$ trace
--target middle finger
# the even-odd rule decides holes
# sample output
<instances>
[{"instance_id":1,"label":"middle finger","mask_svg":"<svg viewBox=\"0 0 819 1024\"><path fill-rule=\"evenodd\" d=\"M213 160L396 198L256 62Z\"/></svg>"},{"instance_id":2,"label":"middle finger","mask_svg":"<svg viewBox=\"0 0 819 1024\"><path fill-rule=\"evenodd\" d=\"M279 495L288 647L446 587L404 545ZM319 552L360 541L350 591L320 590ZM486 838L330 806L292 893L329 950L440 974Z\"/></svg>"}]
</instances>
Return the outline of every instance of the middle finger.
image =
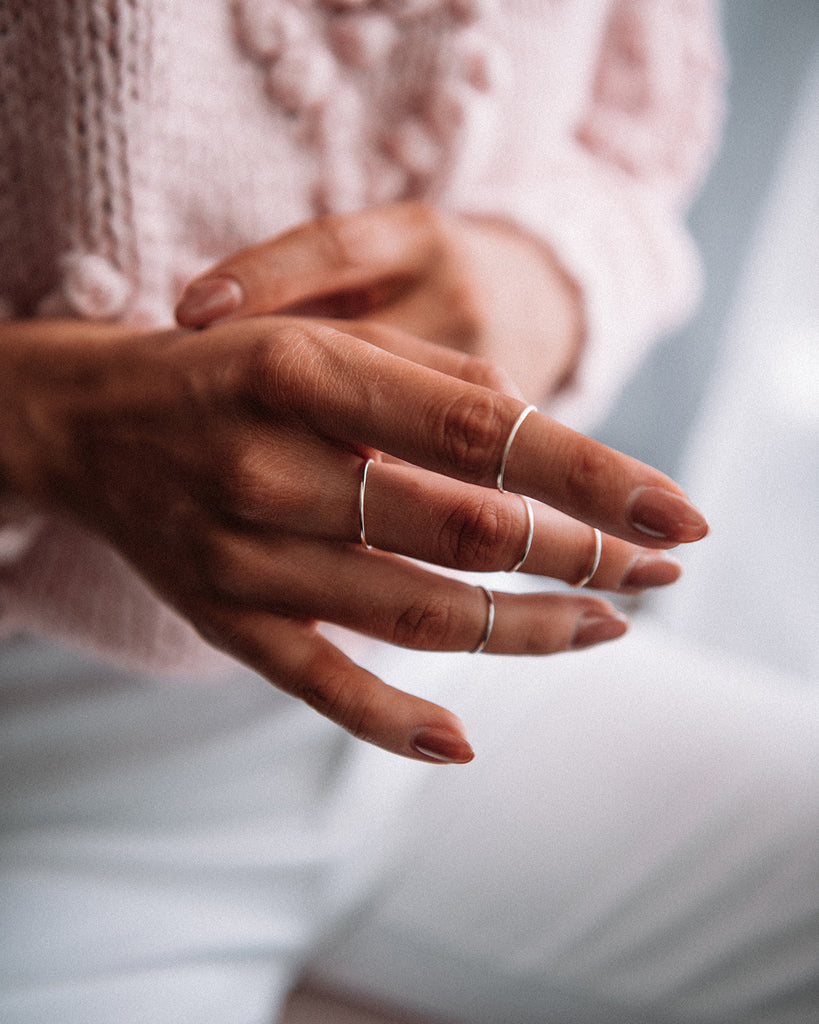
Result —
<instances>
[{"instance_id":1,"label":"middle finger","mask_svg":"<svg viewBox=\"0 0 819 1024\"><path fill-rule=\"evenodd\" d=\"M490 486L494 485L511 432L525 406L511 396L464 382L315 323L306 342L312 357L307 364L296 334L284 356L276 354L274 389L284 383L295 392L293 410L320 435L345 443L351 438L408 462L466 482ZM651 547L666 547L699 539L708 531L705 520L670 478L646 465L578 433L535 411L521 425L506 458L505 488L531 496L612 535ZM326 400L319 410L315 403L316 386L324 386ZM333 389L326 390L326 380L333 380ZM295 324L296 333L305 329Z\"/></svg>"}]
</instances>

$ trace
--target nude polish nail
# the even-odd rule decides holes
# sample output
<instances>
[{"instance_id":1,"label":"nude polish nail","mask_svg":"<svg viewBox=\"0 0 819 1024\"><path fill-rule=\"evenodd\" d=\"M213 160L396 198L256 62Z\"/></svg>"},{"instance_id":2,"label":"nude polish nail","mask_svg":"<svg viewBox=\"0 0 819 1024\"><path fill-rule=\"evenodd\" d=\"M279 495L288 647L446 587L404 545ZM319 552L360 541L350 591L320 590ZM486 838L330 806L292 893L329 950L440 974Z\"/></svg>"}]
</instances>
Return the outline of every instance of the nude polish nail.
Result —
<instances>
[{"instance_id":1,"label":"nude polish nail","mask_svg":"<svg viewBox=\"0 0 819 1024\"><path fill-rule=\"evenodd\" d=\"M612 615L590 612L582 615L578 620L570 646L571 649L582 649L600 643L616 639L624 634L628 628L628 620L624 617L616 614Z\"/></svg>"},{"instance_id":2,"label":"nude polish nail","mask_svg":"<svg viewBox=\"0 0 819 1024\"><path fill-rule=\"evenodd\" d=\"M682 496L659 487L642 487L635 490L629 498L626 517L631 526L647 536L682 543L698 540L708 533L708 525L701 513Z\"/></svg>"},{"instance_id":3,"label":"nude polish nail","mask_svg":"<svg viewBox=\"0 0 819 1024\"><path fill-rule=\"evenodd\" d=\"M640 590L652 587L666 586L676 581L682 573L682 567L678 561L662 552L638 555L628 567L620 583L620 589L631 590Z\"/></svg>"},{"instance_id":4,"label":"nude polish nail","mask_svg":"<svg viewBox=\"0 0 819 1024\"><path fill-rule=\"evenodd\" d=\"M474 752L467 741L448 731L432 728L420 728L412 735L411 744L413 750L427 760L441 764L465 764L474 759Z\"/></svg>"},{"instance_id":5,"label":"nude polish nail","mask_svg":"<svg viewBox=\"0 0 819 1024\"><path fill-rule=\"evenodd\" d=\"M207 278L192 282L185 290L176 308L175 314L178 322L184 326L199 326L228 315L238 309L244 299L240 283L233 278L223 276Z\"/></svg>"}]
</instances>

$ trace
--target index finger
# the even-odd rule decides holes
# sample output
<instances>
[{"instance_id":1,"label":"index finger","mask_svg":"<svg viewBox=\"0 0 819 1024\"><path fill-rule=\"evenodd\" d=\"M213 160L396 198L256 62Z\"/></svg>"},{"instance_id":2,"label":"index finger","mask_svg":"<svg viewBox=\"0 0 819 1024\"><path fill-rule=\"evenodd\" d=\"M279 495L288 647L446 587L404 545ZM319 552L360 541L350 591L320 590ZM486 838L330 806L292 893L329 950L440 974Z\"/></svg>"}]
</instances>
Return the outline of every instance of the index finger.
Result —
<instances>
[{"instance_id":1,"label":"index finger","mask_svg":"<svg viewBox=\"0 0 819 1024\"><path fill-rule=\"evenodd\" d=\"M199 327L217 318L268 314L295 308L300 304L342 292L371 287L381 282L405 278L418 272L428 259L436 236L436 214L421 203L405 202L343 214L326 215L299 225L278 236L235 252L188 285L176 309L176 318L182 326Z\"/></svg>"},{"instance_id":2,"label":"index finger","mask_svg":"<svg viewBox=\"0 0 819 1024\"><path fill-rule=\"evenodd\" d=\"M610 534L643 546L666 547L697 540L707 534L707 523L676 484L663 473L564 426L533 409L522 421L506 451L510 436L526 406L516 398L450 376L367 344L359 339L316 323L308 328L295 319L294 334L284 356L278 351L265 385L267 391L286 390L297 412L316 432L346 444L355 441L435 472L482 486L495 487L505 453L504 489L525 494Z\"/></svg>"}]
</instances>

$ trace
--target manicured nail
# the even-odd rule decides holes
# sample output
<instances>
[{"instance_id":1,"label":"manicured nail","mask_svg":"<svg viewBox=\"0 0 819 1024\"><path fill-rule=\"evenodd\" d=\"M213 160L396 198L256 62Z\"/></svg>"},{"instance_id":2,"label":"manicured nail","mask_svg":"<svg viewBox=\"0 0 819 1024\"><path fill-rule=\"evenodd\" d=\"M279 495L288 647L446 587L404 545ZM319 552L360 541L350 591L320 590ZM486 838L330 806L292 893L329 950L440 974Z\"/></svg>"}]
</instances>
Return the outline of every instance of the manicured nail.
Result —
<instances>
[{"instance_id":1,"label":"manicured nail","mask_svg":"<svg viewBox=\"0 0 819 1024\"><path fill-rule=\"evenodd\" d=\"M455 764L462 764L470 762L474 757L474 752L467 741L453 733L443 730L432 728L421 728L414 733L411 739L411 747L425 759L438 763Z\"/></svg>"},{"instance_id":2,"label":"manicured nail","mask_svg":"<svg viewBox=\"0 0 819 1024\"><path fill-rule=\"evenodd\" d=\"M629 500L627 511L627 519L634 528L648 536L682 543L698 540L705 536L708 531L708 525L701 513L682 496L659 487L642 487L634 491Z\"/></svg>"},{"instance_id":3,"label":"manicured nail","mask_svg":"<svg viewBox=\"0 0 819 1024\"><path fill-rule=\"evenodd\" d=\"M239 282L232 278L224 276L216 276L192 282L185 290L176 308L175 314L178 322L184 326L199 326L228 315L236 310L243 301L243 293Z\"/></svg>"},{"instance_id":4,"label":"manicured nail","mask_svg":"<svg viewBox=\"0 0 819 1024\"><path fill-rule=\"evenodd\" d=\"M637 556L628 567L620 583L620 589L642 589L669 585L677 580L683 571L679 562L663 552L642 554Z\"/></svg>"},{"instance_id":5,"label":"manicured nail","mask_svg":"<svg viewBox=\"0 0 819 1024\"><path fill-rule=\"evenodd\" d=\"M582 615L578 620L574 635L570 645L571 649L580 649L618 638L626 632L628 627L628 620L618 614L608 615L595 612L589 612Z\"/></svg>"}]
</instances>

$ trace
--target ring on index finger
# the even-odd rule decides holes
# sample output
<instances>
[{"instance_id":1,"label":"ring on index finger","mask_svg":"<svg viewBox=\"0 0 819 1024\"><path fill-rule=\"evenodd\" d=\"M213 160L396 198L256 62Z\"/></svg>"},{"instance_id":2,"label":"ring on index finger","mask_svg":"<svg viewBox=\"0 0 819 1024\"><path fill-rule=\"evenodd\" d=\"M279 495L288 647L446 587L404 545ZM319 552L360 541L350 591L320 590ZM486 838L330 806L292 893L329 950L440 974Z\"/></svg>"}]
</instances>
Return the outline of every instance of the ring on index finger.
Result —
<instances>
[{"instance_id":1,"label":"ring on index finger","mask_svg":"<svg viewBox=\"0 0 819 1024\"><path fill-rule=\"evenodd\" d=\"M520 558L507 572L514 573L520 569L528 556L532 546L534 531L534 511L530 500L525 495L519 495L526 509L527 519L527 535L523 552Z\"/></svg>"},{"instance_id":2,"label":"ring on index finger","mask_svg":"<svg viewBox=\"0 0 819 1024\"><path fill-rule=\"evenodd\" d=\"M502 454L499 468L497 476L497 489L502 492L505 492L504 483L504 478L507 460L514 440L520 428L524 421L531 412L536 411L536 406L532 405L528 405L519 415L512 427L507 438Z\"/></svg>"}]
</instances>

